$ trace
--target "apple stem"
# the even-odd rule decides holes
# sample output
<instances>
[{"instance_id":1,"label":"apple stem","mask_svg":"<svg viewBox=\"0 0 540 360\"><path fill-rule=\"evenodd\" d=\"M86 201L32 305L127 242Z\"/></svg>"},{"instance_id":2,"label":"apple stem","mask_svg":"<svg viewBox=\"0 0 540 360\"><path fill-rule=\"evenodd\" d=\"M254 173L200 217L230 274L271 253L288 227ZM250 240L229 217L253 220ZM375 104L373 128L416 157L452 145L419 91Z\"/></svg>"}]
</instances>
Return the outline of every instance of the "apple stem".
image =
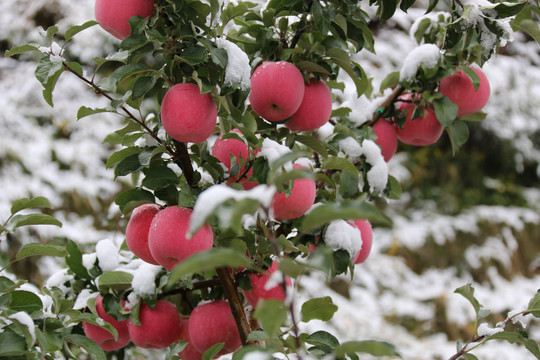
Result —
<instances>
[{"instance_id":1,"label":"apple stem","mask_svg":"<svg viewBox=\"0 0 540 360\"><path fill-rule=\"evenodd\" d=\"M228 269L224 267L217 268L217 273L224 290L225 296L227 299L237 326L242 344L247 344L249 340L247 340L251 330L245 311L236 286Z\"/></svg>"}]
</instances>

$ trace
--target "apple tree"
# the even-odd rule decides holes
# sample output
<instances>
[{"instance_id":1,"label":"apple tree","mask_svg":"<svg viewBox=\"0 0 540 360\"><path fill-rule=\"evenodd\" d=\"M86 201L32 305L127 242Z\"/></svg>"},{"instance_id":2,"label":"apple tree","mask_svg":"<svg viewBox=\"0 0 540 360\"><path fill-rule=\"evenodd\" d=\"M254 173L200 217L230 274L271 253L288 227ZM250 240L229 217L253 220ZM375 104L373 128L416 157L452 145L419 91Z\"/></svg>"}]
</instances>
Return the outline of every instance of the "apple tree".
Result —
<instances>
[{"instance_id":1,"label":"apple tree","mask_svg":"<svg viewBox=\"0 0 540 360\"><path fill-rule=\"evenodd\" d=\"M482 109L490 95L489 81L479 68L510 40L512 31L522 30L539 40L538 7L531 2L448 1L420 5L412 1L375 0L368 3L349 0L272 0L268 2L171 0L96 0L96 18L61 32L56 25L42 31L43 43L16 46L7 52L8 57L30 52L41 54L34 74L43 87L43 98L53 107L53 91L60 76L73 76L110 101L108 107L91 108L82 103L74 121L99 121L100 113L118 114L118 130L103 139L115 149L104 166L114 169L115 178L129 179L131 187L117 196L115 203L129 220L121 248L108 239L97 243L94 252L84 254L73 240L24 245L13 261L37 254L65 258L65 268L43 291L43 297L19 288L23 284L0 276L0 358L50 359L89 356L97 359L134 357L148 349L162 349L167 359L210 359L233 352L232 359L277 357L358 359L363 352L378 357L400 357L399 350L387 342L364 339L342 343L329 331L303 332L301 324L314 320L329 321L338 308L328 296L297 303L295 294L305 272L322 272L329 280L344 273L354 277L354 268L369 260L373 226L392 226L392 219L377 206L377 200L400 198L402 186L388 173L388 164L400 142L417 146L431 146L446 130L455 153L469 138L469 122L483 120ZM375 51L375 25L413 7L425 6L425 14L410 30L418 45L376 90L355 54ZM523 345L539 359L540 349L522 328L514 332L505 330L512 316L492 328L478 325L487 312L474 296L473 286L465 285L455 291L470 301L476 312L475 336L448 358L476 359L470 351L490 340L505 340ZM70 40L80 32L97 24L121 41L112 53L83 65L69 55ZM17 200L0 229L7 237L22 226L39 224L62 225L47 213L18 214L20 210L51 207L44 197ZM373 104L369 117L343 101L342 93L352 90ZM540 295L531 294L529 307L518 315L540 316Z\"/></svg>"}]
</instances>

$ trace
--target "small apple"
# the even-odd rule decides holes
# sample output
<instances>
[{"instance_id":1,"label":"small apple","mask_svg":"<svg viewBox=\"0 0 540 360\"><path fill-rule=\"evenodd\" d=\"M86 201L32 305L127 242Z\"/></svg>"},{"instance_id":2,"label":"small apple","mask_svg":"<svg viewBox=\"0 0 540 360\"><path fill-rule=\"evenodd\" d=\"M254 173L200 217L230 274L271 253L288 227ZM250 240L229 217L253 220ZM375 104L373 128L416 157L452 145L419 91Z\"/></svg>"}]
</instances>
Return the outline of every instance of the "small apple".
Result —
<instances>
[{"instance_id":1,"label":"small apple","mask_svg":"<svg viewBox=\"0 0 540 360\"><path fill-rule=\"evenodd\" d=\"M285 124L286 127L293 131L308 131L317 129L327 123L330 118L332 111L332 96L330 90L326 84L322 80L316 81L311 78L309 85L305 85L304 95L300 106L294 114Z\"/></svg>"},{"instance_id":2,"label":"small apple","mask_svg":"<svg viewBox=\"0 0 540 360\"><path fill-rule=\"evenodd\" d=\"M138 257L148 263L159 265L159 263L155 260L151 254L148 243L148 236L151 223L156 214L161 210L159 206L155 204L143 204L133 210L132 214L126 228L126 242L129 249Z\"/></svg>"},{"instance_id":3,"label":"small apple","mask_svg":"<svg viewBox=\"0 0 540 360\"><path fill-rule=\"evenodd\" d=\"M298 68L291 63L284 61L272 62L266 61L257 67L251 77L251 91L249 97L250 104L254 111L260 116L269 121L282 121L292 116L299 108L303 98L305 89L304 82L302 75Z\"/></svg>"},{"instance_id":4,"label":"small apple","mask_svg":"<svg viewBox=\"0 0 540 360\"><path fill-rule=\"evenodd\" d=\"M460 69L460 71L442 79L439 84L439 92L448 98L458 106L458 117L473 114L481 110L488 102L490 95L490 85L488 80L484 73L479 68L471 68L477 75L480 79L480 83L478 88L476 91L470 78Z\"/></svg>"},{"instance_id":5,"label":"small apple","mask_svg":"<svg viewBox=\"0 0 540 360\"><path fill-rule=\"evenodd\" d=\"M180 323L180 317L177 308L170 302L159 299L153 309L144 303L140 305L139 316L140 325L136 325L128 319L128 324L129 334L134 344L143 348L154 348L159 349L167 347L177 341L181 330Z\"/></svg>"},{"instance_id":6,"label":"small apple","mask_svg":"<svg viewBox=\"0 0 540 360\"><path fill-rule=\"evenodd\" d=\"M209 93L203 95L198 85L190 83L182 83L175 85L169 89L164 96L161 105L161 118L163 126L168 135L179 142L187 142L200 143L206 140L212 133L217 122L217 107L215 101Z\"/></svg>"},{"instance_id":7,"label":"small apple","mask_svg":"<svg viewBox=\"0 0 540 360\"><path fill-rule=\"evenodd\" d=\"M374 141L381 147L381 152L385 161L388 162L393 157L396 152L398 144L398 140L396 130L392 124L388 120L382 119L377 120L373 126L373 130L377 136L377 140Z\"/></svg>"},{"instance_id":8,"label":"small apple","mask_svg":"<svg viewBox=\"0 0 540 360\"><path fill-rule=\"evenodd\" d=\"M119 321L115 319L105 311L103 304L103 297L98 297L96 300L96 308L98 316L112 325L118 332L118 339L116 340L110 332L98 326L85 322L82 323L84 332L87 337L93 340L105 351L110 351L122 348L129 344L130 340L130 336L128 330L128 320L123 321Z\"/></svg>"},{"instance_id":9,"label":"small apple","mask_svg":"<svg viewBox=\"0 0 540 360\"><path fill-rule=\"evenodd\" d=\"M291 194L287 196L285 193L275 193L271 206L275 218L279 220L288 219L294 219L303 215L313 206L316 195L316 187L314 179L304 178L301 178L293 180L293 186L291 190ZM305 168L297 164L293 165L293 169L302 169Z\"/></svg>"},{"instance_id":10,"label":"small apple","mask_svg":"<svg viewBox=\"0 0 540 360\"><path fill-rule=\"evenodd\" d=\"M412 119L413 114L416 106L409 100L413 99L411 94L407 94L399 98L402 100L406 100L410 102L396 102L396 109L406 114L406 120L401 129L396 124L395 127L397 136L400 141L406 144L418 146L424 146L433 144L438 141L444 131L444 127L437 119L432 107L422 108L423 112L423 117Z\"/></svg>"},{"instance_id":11,"label":"small apple","mask_svg":"<svg viewBox=\"0 0 540 360\"><path fill-rule=\"evenodd\" d=\"M178 340L184 341L188 342L187 346L177 355L183 360L201 360L203 353L198 350L192 343L192 341L189 335L189 330L188 325L190 320L186 318L181 318L180 325L181 328L180 333Z\"/></svg>"},{"instance_id":12,"label":"small apple","mask_svg":"<svg viewBox=\"0 0 540 360\"><path fill-rule=\"evenodd\" d=\"M252 285L252 289L246 291L242 290L243 295L249 304L255 308L260 300L276 299L284 302L286 295L281 285L279 284L269 289L265 289L265 286L271 276L278 268L278 263L274 261L271 267L263 273L258 274L252 273L248 274ZM287 276L286 282L289 287L291 285L291 281Z\"/></svg>"},{"instance_id":13,"label":"small apple","mask_svg":"<svg viewBox=\"0 0 540 360\"><path fill-rule=\"evenodd\" d=\"M161 265L170 270L193 254L211 249L213 245L213 231L210 225L206 224L190 238L187 237L192 210L188 208L175 206L170 206L160 211L153 219L150 227L148 240L151 253L154 259Z\"/></svg>"},{"instance_id":14,"label":"small apple","mask_svg":"<svg viewBox=\"0 0 540 360\"><path fill-rule=\"evenodd\" d=\"M223 300L218 300L198 305L193 311L190 316L188 325L189 335L195 348L203 353L212 346L218 343L224 342L224 347L218 355L226 354L234 351L242 345L239 333L228 302Z\"/></svg>"},{"instance_id":15,"label":"small apple","mask_svg":"<svg viewBox=\"0 0 540 360\"><path fill-rule=\"evenodd\" d=\"M362 246L354 258L353 261L354 264L359 264L365 261L369 255L372 247L372 242L373 238L372 227L368 220L352 220L353 225L359 229L361 234Z\"/></svg>"},{"instance_id":16,"label":"small apple","mask_svg":"<svg viewBox=\"0 0 540 360\"><path fill-rule=\"evenodd\" d=\"M238 174L229 178L226 184L230 184L236 182L245 169L245 163L249 158L249 147L243 142L233 138L223 140L223 133L216 140L212 149L212 155L222 162L226 167L230 174L231 168L231 155L235 156L238 166L242 160L244 162ZM248 172L246 179L240 180L240 184L247 190L248 190L254 187L259 183L251 181L247 181L247 178L252 177L253 171L251 168ZM241 134L239 130L235 129L231 131Z\"/></svg>"},{"instance_id":17,"label":"small apple","mask_svg":"<svg viewBox=\"0 0 540 360\"><path fill-rule=\"evenodd\" d=\"M96 0L95 7L95 16L101 27L108 32L122 41L131 34L131 29L127 20L134 16L149 17L154 13L154 8L155 0Z\"/></svg>"}]
</instances>

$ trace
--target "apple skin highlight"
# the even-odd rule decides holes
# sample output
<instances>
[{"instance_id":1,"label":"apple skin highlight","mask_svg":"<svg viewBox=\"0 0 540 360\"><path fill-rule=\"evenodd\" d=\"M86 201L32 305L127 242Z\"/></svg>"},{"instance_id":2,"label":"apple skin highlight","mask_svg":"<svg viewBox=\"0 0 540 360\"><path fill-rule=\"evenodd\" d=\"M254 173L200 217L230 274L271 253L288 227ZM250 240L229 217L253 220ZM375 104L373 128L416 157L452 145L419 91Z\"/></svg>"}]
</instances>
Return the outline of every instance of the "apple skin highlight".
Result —
<instances>
[{"instance_id":1,"label":"apple skin highlight","mask_svg":"<svg viewBox=\"0 0 540 360\"><path fill-rule=\"evenodd\" d=\"M151 16L154 12L154 8L155 0L96 0L95 5L95 17L102 28L117 38L123 40L131 34L131 29L127 20L134 16L140 16L144 18Z\"/></svg>"},{"instance_id":2,"label":"apple skin highlight","mask_svg":"<svg viewBox=\"0 0 540 360\"><path fill-rule=\"evenodd\" d=\"M309 85L305 85L304 95L299 108L284 125L292 131L311 131L319 128L329 121L332 111L332 96L330 90L326 84L322 80L316 81L311 78Z\"/></svg>"},{"instance_id":3,"label":"apple skin highlight","mask_svg":"<svg viewBox=\"0 0 540 360\"><path fill-rule=\"evenodd\" d=\"M126 228L126 242L129 249L137 256L144 261L151 264L160 265L153 257L150 251L148 241L148 237L151 223L156 214L161 210L160 206L153 204L143 204L133 210L132 214Z\"/></svg>"}]
</instances>

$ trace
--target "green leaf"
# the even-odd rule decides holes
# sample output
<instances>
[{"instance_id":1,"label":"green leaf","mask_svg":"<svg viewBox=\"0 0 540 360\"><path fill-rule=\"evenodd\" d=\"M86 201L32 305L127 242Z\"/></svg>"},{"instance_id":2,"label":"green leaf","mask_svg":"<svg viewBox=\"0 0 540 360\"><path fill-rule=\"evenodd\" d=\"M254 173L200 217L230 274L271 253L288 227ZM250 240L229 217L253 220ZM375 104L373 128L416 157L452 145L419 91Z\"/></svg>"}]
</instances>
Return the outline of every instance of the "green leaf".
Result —
<instances>
[{"instance_id":1,"label":"green leaf","mask_svg":"<svg viewBox=\"0 0 540 360\"><path fill-rule=\"evenodd\" d=\"M76 318L71 321L76 322L86 322L99 327L106 330L114 336L115 340L118 340L118 330L112 325L98 316L95 315L89 312L85 312L87 313L82 313Z\"/></svg>"},{"instance_id":2,"label":"green leaf","mask_svg":"<svg viewBox=\"0 0 540 360\"><path fill-rule=\"evenodd\" d=\"M475 290L471 283L463 286L453 292L461 295L467 299L472 305L475 311L477 319L487 316L489 314L489 310L485 309L479 302L474 295Z\"/></svg>"},{"instance_id":3,"label":"green leaf","mask_svg":"<svg viewBox=\"0 0 540 360\"><path fill-rule=\"evenodd\" d=\"M207 61L208 59L208 51L203 47L197 46L195 47L188 48L184 50L183 50L181 54L181 58L191 65L195 65L200 64Z\"/></svg>"},{"instance_id":4,"label":"green leaf","mask_svg":"<svg viewBox=\"0 0 540 360\"><path fill-rule=\"evenodd\" d=\"M443 97L440 99L435 100L433 103L434 108L437 119L442 125L446 127L451 126L457 117L458 110L458 106L454 103L447 97Z\"/></svg>"},{"instance_id":5,"label":"green leaf","mask_svg":"<svg viewBox=\"0 0 540 360\"><path fill-rule=\"evenodd\" d=\"M6 357L8 358L13 357L24 356L26 349L26 342L24 338L16 334L12 331L8 329L3 329L0 333L0 357Z\"/></svg>"},{"instance_id":6,"label":"green leaf","mask_svg":"<svg viewBox=\"0 0 540 360\"><path fill-rule=\"evenodd\" d=\"M300 230L306 233L316 228L327 224L334 220L342 219L346 220L351 219L368 219L372 224L377 223L384 226L389 226L392 224L392 220L386 215L373 205L365 202L349 202L345 201L343 204L334 203L330 203L319 206L306 214L302 222Z\"/></svg>"},{"instance_id":7,"label":"green leaf","mask_svg":"<svg viewBox=\"0 0 540 360\"><path fill-rule=\"evenodd\" d=\"M398 1L396 0L380 0L378 3L380 7L378 13L379 17L382 22L386 21L391 18L394 14L397 8Z\"/></svg>"},{"instance_id":8,"label":"green leaf","mask_svg":"<svg viewBox=\"0 0 540 360\"><path fill-rule=\"evenodd\" d=\"M177 174L171 169L164 165L162 166L153 166L149 168L144 171L145 177L142 182L142 185L147 188L153 190L159 190L164 188L169 185L173 185L178 184L179 178Z\"/></svg>"},{"instance_id":9,"label":"green leaf","mask_svg":"<svg viewBox=\"0 0 540 360\"><path fill-rule=\"evenodd\" d=\"M37 225L52 225L62 227L62 223L58 220L52 216L44 214L30 214L26 215L14 215L10 221L10 227L14 229L22 226Z\"/></svg>"},{"instance_id":10,"label":"green leaf","mask_svg":"<svg viewBox=\"0 0 540 360\"><path fill-rule=\"evenodd\" d=\"M535 317L540 317L540 290L538 290L534 297L530 300L528 306L527 310L531 312L531 314Z\"/></svg>"},{"instance_id":11,"label":"green leaf","mask_svg":"<svg viewBox=\"0 0 540 360\"><path fill-rule=\"evenodd\" d=\"M322 6L321 5L318 0L314 0L312 4L312 8L311 8L314 21L318 31L324 36L328 33L329 30L330 20L323 10Z\"/></svg>"},{"instance_id":12,"label":"green leaf","mask_svg":"<svg viewBox=\"0 0 540 360\"><path fill-rule=\"evenodd\" d=\"M98 344L89 338L85 336L76 334L69 334L64 337L64 341L68 342L80 347L84 348L91 357L100 360L108 360L105 353Z\"/></svg>"},{"instance_id":13,"label":"green leaf","mask_svg":"<svg viewBox=\"0 0 540 360\"><path fill-rule=\"evenodd\" d=\"M6 292L11 289L16 285L13 281L6 277L2 276L0 276L0 292Z\"/></svg>"},{"instance_id":14,"label":"green leaf","mask_svg":"<svg viewBox=\"0 0 540 360\"><path fill-rule=\"evenodd\" d=\"M256 320L257 318L260 322L264 331L271 337L277 336L279 330L281 326L283 326L287 318L287 308L283 302L275 299L271 299L267 300L262 300L258 303L255 311L253 315Z\"/></svg>"},{"instance_id":15,"label":"green leaf","mask_svg":"<svg viewBox=\"0 0 540 360\"><path fill-rule=\"evenodd\" d=\"M215 344L206 350L202 355L201 360L210 360L216 357L218 353L222 350L225 344L226 343L223 342Z\"/></svg>"},{"instance_id":16,"label":"green leaf","mask_svg":"<svg viewBox=\"0 0 540 360\"><path fill-rule=\"evenodd\" d=\"M315 345L322 345L330 347L331 349L335 349L336 348L340 345L339 341L336 337L329 333L321 330L314 333L308 336L305 340L308 343Z\"/></svg>"},{"instance_id":17,"label":"green leaf","mask_svg":"<svg viewBox=\"0 0 540 360\"><path fill-rule=\"evenodd\" d=\"M136 188L125 191L119 194L115 200L115 202L119 207L121 211L125 214L132 210L136 207L145 203L150 203L155 202L154 195L150 192L146 190L140 188Z\"/></svg>"},{"instance_id":18,"label":"green leaf","mask_svg":"<svg viewBox=\"0 0 540 360\"><path fill-rule=\"evenodd\" d=\"M51 40L58 31L58 26L54 25L47 28L46 33L48 39Z\"/></svg>"},{"instance_id":19,"label":"green leaf","mask_svg":"<svg viewBox=\"0 0 540 360\"><path fill-rule=\"evenodd\" d=\"M467 125L464 121L460 120L456 120L451 126L447 128L447 129L451 142L454 155L459 149L462 145L466 143L469 137L469 129Z\"/></svg>"},{"instance_id":20,"label":"green leaf","mask_svg":"<svg viewBox=\"0 0 540 360\"><path fill-rule=\"evenodd\" d=\"M174 268L171 273L169 279L169 284L173 285L180 280L187 274L197 273L201 274L219 267L241 267L252 268L250 261L243 252L230 248L212 248L212 249L192 255Z\"/></svg>"},{"instance_id":21,"label":"green leaf","mask_svg":"<svg viewBox=\"0 0 540 360\"><path fill-rule=\"evenodd\" d=\"M38 47L34 46L35 45L25 44L27 45L17 46L12 48L5 53L5 57L11 57L11 56L31 51L39 51Z\"/></svg>"},{"instance_id":22,"label":"green leaf","mask_svg":"<svg viewBox=\"0 0 540 360\"><path fill-rule=\"evenodd\" d=\"M152 76L142 76L137 79L133 85L132 90L132 97L133 99L137 99L142 97L152 89L156 83L156 77Z\"/></svg>"},{"instance_id":23,"label":"green leaf","mask_svg":"<svg viewBox=\"0 0 540 360\"><path fill-rule=\"evenodd\" d=\"M540 359L540 350L537 343L532 339L525 337L518 329L514 332L509 332L505 331L494 334L486 337L484 341L493 340L504 340L510 343L517 343L523 345L538 359Z\"/></svg>"},{"instance_id":24,"label":"green leaf","mask_svg":"<svg viewBox=\"0 0 540 360\"><path fill-rule=\"evenodd\" d=\"M474 355L470 353L468 353L461 355L462 356L458 359L471 360L478 360L478 358Z\"/></svg>"},{"instance_id":25,"label":"green leaf","mask_svg":"<svg viewBox=\"0 0 540 360\"><path fill-rule=\"evenodd\" d=\"M188 342L184 341L180 341L177 343L173 344L169 347L169 351L166 356L164 360L170 360L178 357L178 353L185 349L185 348L188 344Z\"/></svg>"},{"instance_id":26,"label":"green leaf","mask_svg":"<svg viewBox=\"0 0 540 360\"><path fill-rule=\"evenodd\" d=\"M26 257L39 255L44 256L53 256L62 257L67 255L67 251L63 248L59 246L53 245L46 245L38 243L31 243L23 246L17 253L15 257L18 260Z\"/></svg>"},{"instance_id":27,"label":"green leaf","mask_svg":"<svg viewBox=\"0 0 540 360\"><path fill-rule=\"evenodd\" d=\"M386 76L386 77L381 83L379 91L382 92L386 89L389 88L393 88L399 84L400 72L398 71L394 71L396 72L392 72Z\"/></svg>"},{"instance_id":28,"label":"green leaf","mask_svg":"<svg viewBox=\"0 0 540 360\"><path fill-rule=\"evenodd\" d=\"M487 115L485 112L480 111L470 115L461 116L459 119L464 121L477 122L481 121L485 119Z\"/></svg>"},{"instance_id":29,"label":"green leaf","mask_svg":"<svg viewBox=\"0 0 540 360\"><path fill-rule=\"evenodd\" d=\"M138 153L127 157L121 160L115 168L115 177L125 176L135 172L139 171L144 168L140 161Z\"/></svg>"},{"instance_id":30,"label":"green leaf","mask_svg":"<svg viewBox=\"0 0 540 360\"><path fill-rule=\"evenodd\" d=\"M16 290L9 293L10 299L9 308L15 312L22 311L32 314L34 312L42 310L43 306L41 299L35 294L31 292L27 291L20 290ZM3 295L2 297L7 296Z\"/></svg>"},{"instance_id":31,"label":"green leaf","mask_svg":"<svg viewBox=\"0 0 540 360\"><path fill-rule=\"evenodd\" d=\"M312 136L302 135L298 135L298 133L295 137L295 140L307 146L314 151L321 155L325 157L328 156L327 147L327 143L323 142Z\"/></svg>"},{"instance_id":32,"label":"green leaf","mask_svg":"<svg viewBox=\"0 0 540 360\"><path fill-rule=\"evenodd\" d=\"M324 321L330 320L338 309L338 308L333 302L330 296L324 297L311 299L303 303L301 309L301 313L302 317L301 321L306 322L316 319Z\"/></svg>"},{"instance_id":33,"label":"green leaf","mask_svg":"<svg viewBox=\"0 0 540 360\"><path fill-rule=\"evenodd\" d=\"M389 176L388 178L390 189L388 196L389 199L393 199L397 200L401 198L402 194L402 189L401 185L398 180L394 177L390 175Z\"/></svg>"},{"instance_id":34,"label":"green leaf","mask_svg":"<svg viewBox=\"0 0 540 360\"><path fill-rule=\"evenodd\" d=\"M524 1L519 3L514 3L514 4L506 2L504 3L500 3L495 6L494 9L497 13L497 14L496 18L500 19L514 16L518 14L528 3L529 2Z\"/></svg>"},{"instance_id":35,"label":"green leaf","mask_svg":"<svg viewBox=\"0 0 540 360\"><path fill-rule=\"evenodd\" d=\"M31 208L50 208L52 207L48 199L42 196L30 199L26 198L22 198L17 200L12 203L11 210L12 215L24 209Z\"/></svg>"},{"instance_id":36,"label":"green leaf","mask_svg":"<svg viewBox=\"0 0 540 360\"><path fill-rule=\"evenodd\" d=\"M480 85L481 79L480 81L480 77L476 74L476 72L469 67L463 66L464 67L460 67L463 71L469 78L472 81L475 91L477 91Z\"/></svg>"},{"instance_id":37,"label":"green leaf","mask_svg":"<svg viewBox=\"0 0 540 360\"><path fill-rule=\"evenodd\" d=\"M114 111L102 108L95 109L84 106L81 106L78 111L77 114L77 120L87 116L99 113L108 112L114 112Z\"/></svg>"},{"instance_id":38,"label":"green leaf","mask_svg":"<svg viewBox=\"0 0 540 360\"><path fill-rule=\"evenodd\" d=\"M323 169L329 169L346 171L358 177L358 170L348 159L341 157L336 156L327 158L322 164L321 167Z\"/></svg>"},{"instance_id":39,"label":"green leaf","mask_svg":"<svg viewBox=\"0 0 540 360\"><path fill-rule=\"evenodd\" d=\"M133 279L133 275L122 271L108 271L99 276L97 280L99 291L104 292L109 291L109 289L118 290L125 290L131 287L131 283Z\"/></svg>"},{"instance_id":40,"label":"green leaf","mask_svg":"<svg viewBox=\"0 0 540 360\"><path fill-rule=\"evenodd\" d=\"M128 147L120 150L112 154L109 158L106 163L106 168L109 168L113 166L122 160L132 155L139 154L141 153L143 149L139 147L133 146L132 147Z\"/></svg>"},{"instance_id":41,"label":"green leaf","mask_svg":"<svg viewBox=\"0 0 540 360\"><path fill-rule=\"evenodd\" d=\"M81 25L76 25L69 28L65 33L65 40L66 42L70 40L73 36L86 29L95 25L99 24L98 22L94 20L90 20Z\"/></svg>"},{"instance_id":42,"label":"green leaf","mask_svg":"<svg viewBox=\"0 0 540 360\"><path fill-rule=\"evenodd\" d=\"M528 33L536 42L540 44L540 27L538 23L530 19L523 19L523 20L516 22L511 23L516 27Z\"/></svg>"},{"instance_id":43,"label":"green leaf","mask_svg":"<svg viewBox=\"0 0 540 360\"><path fill-rule=\"evenodd\" d=\"M344 357L344 355L351 355L357 353L366 353L375 356L386 356L397 357L402 358L395 348L395 346L389 343L381 341L369 340L364 341L353 341L347 342L338 347L335 351L336 357Z\"/></svg>"},{"instance_id":44,"label":"green leaf","mask_svg":"<svg viewBox=\"0 0 540 360\"><path fill-rule=\"evenodd\" d=\"M91 277L88 273L87 269L84 266L82 262L82 253L77 244L73 240L69 240L66 246L66 251L67 249L68 254L65 259L66 264L73 273L77 276L83 279L91 279Z\"/></svg>"}]
</instances>

